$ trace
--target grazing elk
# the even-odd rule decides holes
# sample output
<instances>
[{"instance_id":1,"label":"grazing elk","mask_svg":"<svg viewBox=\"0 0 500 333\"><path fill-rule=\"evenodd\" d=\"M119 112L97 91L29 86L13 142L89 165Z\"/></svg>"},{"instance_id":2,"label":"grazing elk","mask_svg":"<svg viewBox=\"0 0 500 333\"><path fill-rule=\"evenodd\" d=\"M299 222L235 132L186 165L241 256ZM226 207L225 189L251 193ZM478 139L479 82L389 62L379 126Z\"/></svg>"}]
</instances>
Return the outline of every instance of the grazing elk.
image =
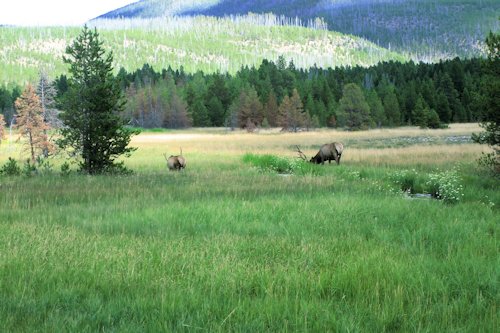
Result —
<instances>
[{"instance_id":1,"label":"grazing elk","mask_svg":"<svg viewBox=\"0 0 500 333\"><path fill-rule=\"evenodd\" d=\"M177 156L171 155L171 156L167 158L166 154L163 154L167 162L167 166L170 171L175 170L180 170L185 168L186 166L186 161L184 157L182 155L182 148L180 148L180 155L175 155Z\"/></svg>"},{"instance_id":2,"label":"grazing elk","mask_svg":"<svg viewBox=\"0 0 500 333\"><path fill-rule=\"evenodd\" d=\"M323 145L315 156L310 159L309 162L317 164L323 164L327 159L331 164L331 160L335 160L337 164L340 164L340 159L342 155L343 151L343 144L339 142L335 142ZM303 160L307 161L307 158L304 153L300 150L299 146L296 146L299 155Z\"/></svg>"},{"instance_id":3,"label":"grazing elk","mask_svg":"<svg viewBox=\"0 0 500 333\"><path fill-rule=\"evenodd\" d=\"M186 166L186 161L182 153L182 147L180 147L180 155L177 156L180 166L180 168L184 169Z\"/></svg>"}]
</instances>

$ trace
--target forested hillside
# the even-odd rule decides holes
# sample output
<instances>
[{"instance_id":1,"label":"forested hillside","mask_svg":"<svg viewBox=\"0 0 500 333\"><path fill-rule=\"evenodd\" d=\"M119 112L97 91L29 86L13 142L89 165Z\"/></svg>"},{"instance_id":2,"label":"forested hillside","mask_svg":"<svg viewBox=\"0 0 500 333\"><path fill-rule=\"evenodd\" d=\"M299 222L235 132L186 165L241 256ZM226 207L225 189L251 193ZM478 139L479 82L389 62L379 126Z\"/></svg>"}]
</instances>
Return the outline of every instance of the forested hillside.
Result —
<instances>
[{"instance_id":1,"label":"forested hillside","mask_svg":"<svg viewBox=\"0 0 500 333\"><path fill-rule=\"evenodd\" d=\"M294 21L268 14L243 16L223 19L210 17L167 17L159 19L141 19L99 20L91 22L91 26L97 26L106 47L114 52L115 68L123 67L130 72L147 63L159 70L170 66L175 69L183 67L185 71L192 73L202 71L211 73L216 71L234 73L243 66L257 66L265 59L275 60L280 56L284 56L300 68L307 68L314 65L328 67L355 65L370 66L384 60L393 60L406 61L405 57L389 51L363 39L324 30L322 21L311 22L310 28L302 27L301 21ZM29 80L36 80L39 71L43 69L53 77L66 72L62 59L66 46L78 33L79 27L0 27L0 85L16 83L23 84Z\"/></svg>"},{"instance_id":2,"label":"forested hillside","mask_svg":"<svg viewBox=\"0 0 500 333\"><path fill-rule=\"evenodd\" d=\"M177 1L175 0L151 1L146 0L104 15L109 18L116 17L157 17L165 14L186 15L204 15L223 16L249 13L272 13L289 17L298 17L304 22L319 17L323 18L331 30L363 37L379 45L405 54L415 60L438 61L443 58L468 57L483 55L484 50L482 41L489 30L498 31L499 27L500 1L492 0L365 0L358 1L344 0L218 0Z\"/></svg>"}]
</instances>

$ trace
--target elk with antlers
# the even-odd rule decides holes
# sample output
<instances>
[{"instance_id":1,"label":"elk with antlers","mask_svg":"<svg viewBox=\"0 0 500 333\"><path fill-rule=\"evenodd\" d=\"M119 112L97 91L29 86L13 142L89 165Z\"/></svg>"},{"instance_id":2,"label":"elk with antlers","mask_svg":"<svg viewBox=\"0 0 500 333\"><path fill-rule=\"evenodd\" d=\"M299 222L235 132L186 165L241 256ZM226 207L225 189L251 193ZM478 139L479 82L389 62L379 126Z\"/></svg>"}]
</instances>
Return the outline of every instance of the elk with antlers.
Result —
<instances>
[{"instance_id":1,"label":"elk with antlers","mask_svg":"<svg viewBox=\"0 0 500 333\"><path fill-rule=\"evenodd\" d=\"M331 160L335 160L338 165L343 152L343 144L339 142L335 142L331 143L322 145L320 149L316 155L309 160L309 162L317 164L323 164L327 159L331 164ZM305 161L307 161L307 158L304 153L300 150L299 146L296 146L299 157Z\"/></svg>"},{"instance_id":2,"label":"elk with antlers","mask_svg":"<svg viewBox=\"0 0 500 333\"><path fill-rule=\"evenodd\" d=\"M170 171L184 169L186 166L186 161L184 157L182 155L182 148L180 148L180 155L171 155L171 156L167 158L166 154L163 154L167 162L167 166Z\"/></svg>"}]
</instances>

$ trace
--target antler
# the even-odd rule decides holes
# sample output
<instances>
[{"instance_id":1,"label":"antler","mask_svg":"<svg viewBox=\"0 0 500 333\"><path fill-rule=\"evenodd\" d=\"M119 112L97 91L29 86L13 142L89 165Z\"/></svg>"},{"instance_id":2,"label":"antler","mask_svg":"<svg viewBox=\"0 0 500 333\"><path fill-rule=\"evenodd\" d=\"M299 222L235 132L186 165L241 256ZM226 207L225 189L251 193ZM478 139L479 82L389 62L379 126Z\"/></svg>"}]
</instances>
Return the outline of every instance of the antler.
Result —
<instances>
[{"instance_id":1,"label":"antler","mask_svg":"<svg viewBox=\"0 0 500 333\"><path fill-rule=\"evenodd\" d=\"M298 145L296 145L296 148L299 155L299 159L300 158L305 161L307 161L307 157L305 155L300 149Z\"/></svg>"},{"instance_id":2,"label":"antler","mask_svg":"<svg viewBox=\"0 0 500 333\"><path fill-rule=\"evenodd\" d=\"M180 147L180 155L182 155L182 147Z\"/></svg>"},{"instance_id":3,"label":"antler","mask_svg":"<svg viewBox=\"0 0 500 333\"><path fill-rule=\"evenodd\" d=\"M163 155L165 159L165 160L169 161L168 160L166 153L163 153Z\"/></svg>"}]
</instances>

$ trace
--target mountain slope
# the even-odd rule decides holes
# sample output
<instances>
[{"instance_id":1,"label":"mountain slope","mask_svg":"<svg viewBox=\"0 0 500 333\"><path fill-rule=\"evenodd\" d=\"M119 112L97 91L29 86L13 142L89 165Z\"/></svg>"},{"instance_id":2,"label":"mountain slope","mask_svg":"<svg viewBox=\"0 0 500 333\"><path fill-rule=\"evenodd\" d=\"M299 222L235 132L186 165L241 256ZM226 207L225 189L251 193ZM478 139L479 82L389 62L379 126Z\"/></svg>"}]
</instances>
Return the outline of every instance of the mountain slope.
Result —
<instances>
[{"instance_id":1,"label":"mountain slope","mask_svg":"<svg viewBox=\"0 0 500 333\"><path fill-rule=\"evenodd\" d=\"M132 72L147 63L159 71L170 66L176 70L182 66L185 71L224 72L234 73L243 66L260 65L263 59L275 60L283 55L287 61L292 60L297 68L307 68L312 66L329 67L353 65L368 66L384 60L406 61L405 57L380 47L363 39L324 30L313 29L297 26L284 26L281 18L271 15L260 16L252 15L230 19L221 19L210 17L193 17L153 19L145 19L97 20L92 22L98 29L107 49L113 50L116 70L122 67ZM79 33L79 28L56 27L48 28L39 27L27 28L4 27L0 29L0 68L0 85L13 82L22 83L28 80L35 80L41 67L53 76L67 72L62 60L65 48Z\"/></svg>"},{"instance_id":2,"label":"mountain slope","mask_svg":"<svg viewBox=\"0 0 500 333\"><path fill-rule=\"evenodd\" d=\"M478 56L483 54L483 41L489 30L499 31L500 0L344 0L195 0L191 1L169 0L144 0L138 3L128 6L119 11L106 14L108 18L123 16L128 17L156 17L164 15L196 15L223 16L249 13L272 13L289 17L299 17L303 22L320 16L326 21L330 30L360 36L380 45L408 55L414 60L433 61L445 58Z\"/></svg>"},{"instance_id":3,"label":"mountain slope","mask_svg":"<svg viewBox=\"0 0 500 333\"><path fill-rule=\"evenodd\" d=\"M156 18L166 16L180 15L192 11L201 12L199 11L207 10L211 7L215 6L221 2L220 0L143 0L112 11L98 17L100 19L131 18Z\"/></svg>"}]
</instances>

